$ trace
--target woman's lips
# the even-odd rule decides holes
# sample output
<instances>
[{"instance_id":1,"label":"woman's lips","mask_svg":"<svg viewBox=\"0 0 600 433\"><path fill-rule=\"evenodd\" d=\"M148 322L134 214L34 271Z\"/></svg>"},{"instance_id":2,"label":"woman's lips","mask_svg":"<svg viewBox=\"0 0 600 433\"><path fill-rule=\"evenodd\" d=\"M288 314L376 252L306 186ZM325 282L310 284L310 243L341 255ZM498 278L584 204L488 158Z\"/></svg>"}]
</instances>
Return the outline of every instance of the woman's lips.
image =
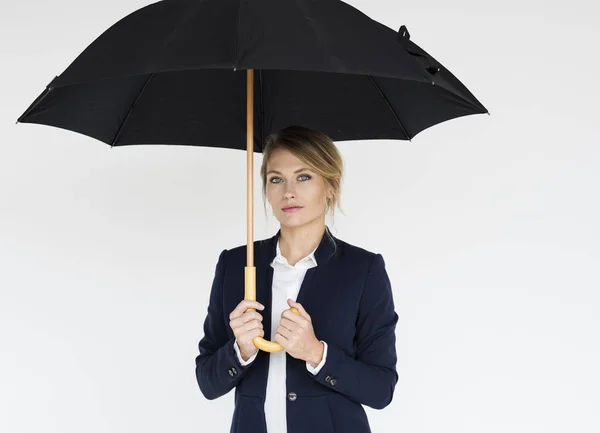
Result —
<instances>
[{"instance_id":1,"label":"woman's lips","mask_svg":"<svg viewBox=\"0 0 600 433\"><path fill-rule=\"evenodd\" d=\"M292 207L288 208L284 208L283 211L286 212L295 212L303 208L301 207Z\"/></svg>"}]
</instances>

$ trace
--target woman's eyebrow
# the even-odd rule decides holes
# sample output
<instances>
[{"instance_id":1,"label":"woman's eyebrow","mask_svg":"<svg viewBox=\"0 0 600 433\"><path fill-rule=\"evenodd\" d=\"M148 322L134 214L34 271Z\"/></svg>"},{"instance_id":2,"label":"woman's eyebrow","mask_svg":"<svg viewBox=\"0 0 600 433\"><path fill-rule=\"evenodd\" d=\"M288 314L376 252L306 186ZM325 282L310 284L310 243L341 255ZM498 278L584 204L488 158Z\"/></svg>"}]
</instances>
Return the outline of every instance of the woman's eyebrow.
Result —
<instances>
[{"instance_id":1,"label":"woman's eyebrow","mask_svg":"<svg viewBox=\"0 0 600 433\"><path fill-rule=\"evenodd\" d=\"M295 171L294 170L294 174L298 173L302 171L312 171L310 168L306 167L302 168L301 168ZM267 175L271 173L282 174L282 173L276 170L269 170L271 171L267 172Z\"/></svg>"}]
</instances>

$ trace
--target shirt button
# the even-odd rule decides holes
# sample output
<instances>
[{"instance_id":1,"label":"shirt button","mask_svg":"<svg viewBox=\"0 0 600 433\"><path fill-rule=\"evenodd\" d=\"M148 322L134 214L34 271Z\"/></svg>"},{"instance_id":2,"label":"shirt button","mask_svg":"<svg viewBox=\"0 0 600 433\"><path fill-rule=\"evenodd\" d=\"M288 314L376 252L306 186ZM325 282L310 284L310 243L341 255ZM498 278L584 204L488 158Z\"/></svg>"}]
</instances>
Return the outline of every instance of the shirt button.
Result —
<instances>
[{"instance_id":1,"label":"shirt button","mask_svg":"<svg viewBox=\"0 0 600 433\"><path fill-rule=\"evenodd\" d=\"M336 379L331 379L330 383L333 387L337 382Z\"/></svg>"},{"instance_id":2,"label":"shirt button","mask_svg":"<svg viewBox=\"0 0 600 433\"><path fill-rule=\"evenodd\" d=\"M297 398L297 397L296 393L293 392L289 392L291 393L288 393L288 400L292 401L292 402L296 400Z\"/></svg>"}]
</instances>

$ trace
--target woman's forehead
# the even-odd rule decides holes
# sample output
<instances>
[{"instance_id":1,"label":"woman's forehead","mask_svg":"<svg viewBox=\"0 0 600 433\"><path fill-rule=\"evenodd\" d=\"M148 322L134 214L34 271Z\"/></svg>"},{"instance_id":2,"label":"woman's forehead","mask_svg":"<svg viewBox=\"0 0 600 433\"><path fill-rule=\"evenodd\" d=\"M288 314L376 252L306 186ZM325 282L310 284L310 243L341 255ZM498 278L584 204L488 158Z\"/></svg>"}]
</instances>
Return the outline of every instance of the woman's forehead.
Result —
<instances>
[{"instance_id":1,"label":"woman's forehead","mask_svg":"<svg viewBox=\"0 0 600 433\"><path fill-rule=\"evenodd\" d=\"M276 151L272 153L267 163L267 170L278 170L280 171L284 169L289 170L294 170L307 168L310 169L307 164L303 162L296 156L291 152L286 149L281 149L286 152L281 152L275 153ZM280 149L276 150L279 151Z\"/></svg>"}]
</instances>

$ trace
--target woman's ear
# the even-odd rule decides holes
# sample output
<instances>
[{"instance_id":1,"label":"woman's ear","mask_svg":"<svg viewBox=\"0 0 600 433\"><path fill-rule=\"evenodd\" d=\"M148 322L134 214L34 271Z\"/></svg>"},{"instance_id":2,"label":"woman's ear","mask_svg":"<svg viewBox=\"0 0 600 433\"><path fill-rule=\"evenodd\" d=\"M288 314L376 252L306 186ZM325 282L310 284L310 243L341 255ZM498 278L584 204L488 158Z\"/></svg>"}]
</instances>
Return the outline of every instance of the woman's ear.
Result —
<instances>
[{"instance_id":1,"label":"woman's ear","mask_svg":"<svg viewBox=\"0 0 600 433\"><path fill-rule=\"evenodd\" d=\"M339 188L340 180L339 178L332 179L335 186L329 186L328 191L328 197L332 199L334 198L336 194L336 190Z\"/></svg>"}]
</instances>

